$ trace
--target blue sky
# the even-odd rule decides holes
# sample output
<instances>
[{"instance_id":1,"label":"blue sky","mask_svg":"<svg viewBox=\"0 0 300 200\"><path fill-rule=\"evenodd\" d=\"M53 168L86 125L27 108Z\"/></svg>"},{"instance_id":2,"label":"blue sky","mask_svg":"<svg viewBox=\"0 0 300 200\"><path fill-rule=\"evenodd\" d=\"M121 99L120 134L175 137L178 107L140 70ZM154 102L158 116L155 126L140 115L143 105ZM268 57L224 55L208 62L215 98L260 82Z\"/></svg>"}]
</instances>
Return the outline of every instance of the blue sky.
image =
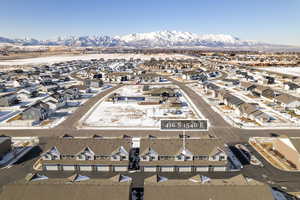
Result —
<instances>
[{"instance_id":1,"label":"blue sky","mask_svg":"<svg viewBox=\"0 0 300 200\"><path fill-rule=\"evenodd\" d=\"M253 40L282 44L300 45L300 0L253 0L249 1L243 0L44 0L1 0L0 8L0 36L16 38L24 38L25 36L40 39L56 38L57 36L84 35L119 35L137 32L146 32L164 30L170 30L187 31L202 34L211 33L216 34L221 33L234 35L242 39Z\"/></svg>"}]
</instances>

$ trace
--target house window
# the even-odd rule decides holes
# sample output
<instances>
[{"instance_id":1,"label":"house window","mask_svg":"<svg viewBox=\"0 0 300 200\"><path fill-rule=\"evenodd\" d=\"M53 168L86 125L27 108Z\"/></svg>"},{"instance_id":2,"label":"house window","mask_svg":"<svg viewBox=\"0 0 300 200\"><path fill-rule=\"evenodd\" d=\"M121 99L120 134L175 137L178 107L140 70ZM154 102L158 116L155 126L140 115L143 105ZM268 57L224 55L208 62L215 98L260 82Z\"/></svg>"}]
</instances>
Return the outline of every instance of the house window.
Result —
<instances>
[{"instance_id":1,"label":"house window","mask_svg":"<svg viewBox=\"0 0 300 200\"><path fill-rule=\"evenodd\" d=\"M118 158L115 154L114 156L112 156L113 161L114 160L118 160Z\"/></svg>"},{"instance_id":2,"label":"house window","mask_svg":"<svg viewBox=\"0 0 300 200\"><path fill-rule=\"evenodd\" d=\"M52 155L52 159L55 160L59 160L59 157L55 155Z\"/></svg>"},{"instance_id":3,"label":"house window","mask_svg":"<svg viewBox=\"0 0 300 200\"><path fill-rule=\"evenodd\" d=\"M189 156L185 156L184 159L186 160L190 160L190 157Z\"/></svg>"},{"instance_id":4,"label":"house window","mask_svg":"<svg viewBox=\"0 0 300 200\"><path fill-rule=\"evenodd\" d=\"M225 156L220 156L220 160L225 160Z\"/></svg>"},{"instance_id":5,"label":"house window","mask_svg":"<svg viewBox=\"0 0 300 200\"><path fill-rule=\"evenodd\" d=\"M208 156L204 156L200 155L201 156L194 156L194 160L208 160Z\"/></svg>"},{"instance_id":6,"label":"house window","mask_svg":"<svg viewBox=\"0 0 300 200\"><path fill-rule=\"evenodd\" d=\"M159 159L162 160L168 160L168 156L160 156Z\"/></svg>"},{"instance_id":7,"label":"house window","mask_svg":"<svg viewBox=\"0 0 300 200\"><path fill-rule=\"evenodd\" d=\"M101 156L97 155L99 156L95 156L96 159L103 160L107 160L111 157L109 156Z\"/></svg>"},{"instance_id":8,"label":"house window","mask_svg":"<svg viewBox=\"0 0 300 200\"><path fill-rule=\"evenodd\" d=\"M149 158L152 160L156 160L156 157L152 156Z\"/></svg>"}]
</instances>

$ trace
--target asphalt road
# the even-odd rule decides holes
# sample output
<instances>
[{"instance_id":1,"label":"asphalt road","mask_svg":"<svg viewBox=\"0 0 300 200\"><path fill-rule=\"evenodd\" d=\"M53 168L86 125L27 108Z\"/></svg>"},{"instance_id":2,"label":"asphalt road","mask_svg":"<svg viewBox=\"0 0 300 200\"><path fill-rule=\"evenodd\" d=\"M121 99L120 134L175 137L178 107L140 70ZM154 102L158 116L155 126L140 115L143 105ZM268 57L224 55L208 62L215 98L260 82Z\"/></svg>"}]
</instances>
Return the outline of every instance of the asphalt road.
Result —
<instances>
[{"instance_id":1,"label":"asphalt road","mask_svg":"<svg viewBox=\"0 0 300 200\"><path fill-rule=\"evenodd\" d=\"M106 95L122 86L123 85L118 85L103 92L90 99L84 104L82 105L64 121L56 127L51 129L26 129L18 130L6 129L8 130L1 129L0 134L12 136L38 136L42 137L55 136L60 136L67 134L77 136L90 136L97 134L109 137L110 136L117 137L125 135L132 136L140 136L151 135L159 137L176 137L182 133L177 131L171 132L164 132L157 130L102 130L80 129L75 129L80 118L95 104ZM285 129L281 130L277 129L263 129L265 130L242 129L233 127L229 124L217 113L195 92L184 84L171 79L172 83L180 87L190 98L200 111L209 121L211 126L208 132L187 132L188 135L195 136L206 134L215 135L225 141L223 142L247 142L250 136L270 136L271 133L284 134L288 136L299 136L299 130Z\"/></svg>"},{"instance_id":2,"label":"asphalt road","mask_svg":"<svg viewBox=\"0 0 300 200\"><path fill-rule=\"evenodd\" d=\"M0 135L2 134L12 136L40 136L43 142L47 142L47 137L60 136L67 134L77 136L91 136L96 134L108 137L122 137L123 135L144 137L150 135L158 137L177 137L182 133L178 131L164 132L156 130L97 130L77 129L78 122L87 111L101 99L106 95L122 86L121 84L105 91L88 100L85 104L81 106L63 122L58 126L52 129L34 129L12 130L0 130ZM173 84L179 86L190 98L200 111L209 121L211 126L208 132L188 132L185 134L192 136L199 136L208 134L217 136L225 142L229 144L242 143L246 143L251 136L270 136L271 133L284 134L290 136L300 136L300 130L274 130L270 129L260 130L251 130L241 129L233 127L229 124L218 114L197 94L191 89L184 84L174 80L171 80ZM300 191L300 173L290 172L284 172L273 167L269 164L259 155L253 151L266 167L261 168L256 166L246 165L240 173L246 176L268 183L272 186L282 186L286 187L288 191ZM0 186L24 177L28 173L32 171L32 165L38 156L38 152L34 153L31 153L24 157L24 161L19 164L8 169L4 169L0 170ZM137 187L142 186L144 178L153 175L150 173L129 173L129 175L134 177L134 183ZM239 172L229 173L218 173L208 173L206 176L223 178L238 174ZM45 172L45 175L52 177L72 175L65 173ZM165 176L172 177L179 177L192 176L192 173L184 174L169 173ZM103 174L95 173L82 173L91 176L112 176L112 173Z\"/></svg>"}]
</instances>

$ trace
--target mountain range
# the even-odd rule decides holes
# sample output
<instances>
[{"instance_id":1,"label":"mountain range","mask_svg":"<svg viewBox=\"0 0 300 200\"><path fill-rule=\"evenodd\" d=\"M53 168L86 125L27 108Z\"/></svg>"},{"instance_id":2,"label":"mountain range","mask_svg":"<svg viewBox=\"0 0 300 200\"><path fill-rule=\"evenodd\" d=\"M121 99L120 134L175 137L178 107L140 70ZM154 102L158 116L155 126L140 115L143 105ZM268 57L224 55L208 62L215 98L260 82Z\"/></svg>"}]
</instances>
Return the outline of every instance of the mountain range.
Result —
<instances>
[{"instance_id":1,"label":"mountain range","mask_svg":"<svg viewBox=\"0 0 300 200\"><path fill-rule=\"evenodd\" d=\"M157 31L159 32L140 33L136 33L127 35L119 36L85 36L77 37L73 36L64 38L60 37L54 40L39 40L31 38L21 39L9 39L11 38L0 37L0 43L4 43L15 44L25 46L34 46L38 45L51 46L57 45L81 47L124 47L147 48L159 48L163 47L167 48L178 47L184 48L185 47L189 48L193 47L204 48L208 47L219 48L261 48L284 47L289 47L286 45L275 45L261 42L253 41L242 40L236 37L230 35L222 34L209 34L201 35L189 32L171 31Z\"/></svg>"}]
</instances>

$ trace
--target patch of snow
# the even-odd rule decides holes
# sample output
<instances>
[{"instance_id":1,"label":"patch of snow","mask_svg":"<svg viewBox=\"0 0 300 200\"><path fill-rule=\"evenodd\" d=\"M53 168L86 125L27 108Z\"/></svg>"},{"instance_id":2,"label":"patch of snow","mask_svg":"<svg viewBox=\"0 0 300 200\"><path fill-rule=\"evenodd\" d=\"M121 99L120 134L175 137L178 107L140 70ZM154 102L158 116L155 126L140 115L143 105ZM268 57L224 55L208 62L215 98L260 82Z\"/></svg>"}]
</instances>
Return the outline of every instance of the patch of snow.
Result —
<instances>
[{"instance_id":1,"label":"patch of snow","mask_svg":"<svg viewBox=\"0 0 300 200\"><path fill-rule=\"evenodd\" d=\"M283 67L277 66L279 67L269 67L259 68L257 69L273 72L280 73L290 75L296 76L300 77L300 66L298 67L287 67L281 66Z\"/></svg>"}]
</instances>

